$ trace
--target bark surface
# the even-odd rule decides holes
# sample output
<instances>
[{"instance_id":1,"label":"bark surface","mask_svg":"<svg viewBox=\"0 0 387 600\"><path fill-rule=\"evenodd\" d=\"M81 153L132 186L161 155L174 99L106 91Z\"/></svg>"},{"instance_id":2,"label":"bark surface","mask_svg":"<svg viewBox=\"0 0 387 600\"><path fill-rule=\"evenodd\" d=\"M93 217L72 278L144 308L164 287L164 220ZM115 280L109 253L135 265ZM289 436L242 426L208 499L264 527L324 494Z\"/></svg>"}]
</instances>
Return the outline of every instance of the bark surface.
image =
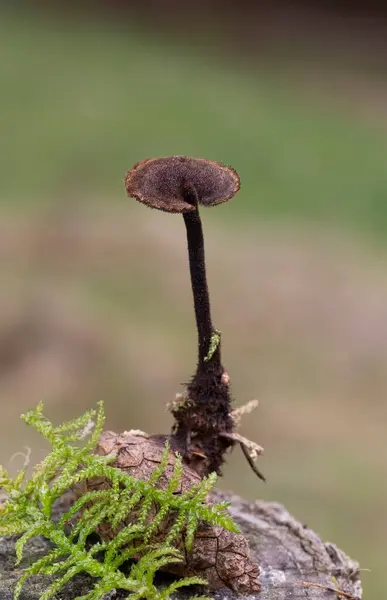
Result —
<instances>
[{"instance_id":1,"label":"bark surface","mask_svg":"<svg viewBox=\"0 0 387 600\"><path fill-rule=\"evenodd\" d=\"M217 501L226 499L232 502L230 509L232 515L239 524L250 545L252 559L260 565L261 590L258 594L238 595L227 588L208 595L217 600L277 600L334 600L338 598L361 599L362 593L358 563L350 558L333 544L322 542L318 535L298 522L279 504L260 501L247 502L237 496L218 492L212 496ZM0 600L12 600L12 590L22 571L22 567L42 556L48 550L48 544L42 538L35 538L26 548L25 557L21 566L15 567L14 539L10 537L0 537ZM91 579L84 577L77 577L57 595L56 600L71 600L90 591ZM37 600L46 588L48 580L37 577L27 581L20 600ZM176 595L176 600L185 600L194 594L188 589ZM114 600L125 596L113 592L104 596L104 600ZM334 592L337 584L341 592ZM304 585L308 583L319 585Z\"/></svg>"}]
</instances>

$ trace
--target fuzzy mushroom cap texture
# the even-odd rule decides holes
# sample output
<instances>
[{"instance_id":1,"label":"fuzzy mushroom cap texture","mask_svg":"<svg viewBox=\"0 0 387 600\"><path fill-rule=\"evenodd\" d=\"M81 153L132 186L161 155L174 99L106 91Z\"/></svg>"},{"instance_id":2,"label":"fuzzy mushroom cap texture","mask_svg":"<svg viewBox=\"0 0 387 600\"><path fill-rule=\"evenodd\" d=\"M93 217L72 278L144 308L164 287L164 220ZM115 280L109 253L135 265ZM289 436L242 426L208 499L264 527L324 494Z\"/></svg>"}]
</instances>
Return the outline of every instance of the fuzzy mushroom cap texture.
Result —
<instances>
[{"instance_id":1,"label":"fuzzy mushroom cap texture","mask_svg":"<svg viewBox=\"0 0 387 600\"><path fill-rule=\"evenodd\" d=\"M196 192L199 204L205 206L213 206L231 199L240 188L240 180L236 171L232 168L221 163L201 158L193 158L185 156L170 156L172 157L152 158L136 163L131 170L127 172L125 183L127 194L150 207L173 213L181 213L193 211L195 207L187 201L187 192L194 190Z\"/></svg>"}]
</instances>

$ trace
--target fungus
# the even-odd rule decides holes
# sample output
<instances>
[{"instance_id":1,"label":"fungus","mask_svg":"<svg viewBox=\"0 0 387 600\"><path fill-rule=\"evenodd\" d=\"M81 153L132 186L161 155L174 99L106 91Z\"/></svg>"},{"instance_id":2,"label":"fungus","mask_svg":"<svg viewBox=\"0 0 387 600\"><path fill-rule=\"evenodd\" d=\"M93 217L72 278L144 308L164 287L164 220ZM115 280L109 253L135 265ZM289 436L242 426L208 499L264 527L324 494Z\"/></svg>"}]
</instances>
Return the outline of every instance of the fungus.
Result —
<instances>
[{"instance_id":1,"label":"fungus","mask_svg":"<svg viewBox=\"0 0 387 600\"><path fill-rule=\"evenodd\" d=\"M233 168L207 159L182 156L145 159L135 164L127 174L125 180L127 194L150 207L172 213L182 213L186 228L190 272L198 337L198 358L196 372L187 386L187 393L180 402L174 404L171 410L175 420L170 442L183 454L185 461L203 475L213 471L219 473L226 451L236 443L240 444L245 454L246 447L234 433L235 425L231 409L229 377L222 364L220 332L213 326L206 272L203 231L198 206L211 207L230 200L240 188L239 176Z\"/></svg>"}]
</instances>

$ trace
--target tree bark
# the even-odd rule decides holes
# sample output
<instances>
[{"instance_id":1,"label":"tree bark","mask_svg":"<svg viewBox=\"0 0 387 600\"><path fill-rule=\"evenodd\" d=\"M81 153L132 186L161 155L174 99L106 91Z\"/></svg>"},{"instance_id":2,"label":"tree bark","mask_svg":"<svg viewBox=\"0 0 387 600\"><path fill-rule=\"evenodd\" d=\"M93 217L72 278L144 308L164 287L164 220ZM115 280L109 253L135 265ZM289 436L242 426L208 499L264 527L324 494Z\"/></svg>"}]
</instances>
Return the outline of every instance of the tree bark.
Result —
<instances>
[{"instance_id":1,"label":"tree bark","mask_svg":"<svg viewBox=\"0 0 387 600\"><path fill-rule=\"evenodd\" d=\"M232 503L229 510L249 542L253 560L260 565L261 593L248 596L248 600L335 600L345 598L352 600L361 600L362 590L359 573L359 564L350 558L333 544L322 542L318 535L295 520L280 504L262 501L248 502L237 496L219 492L212 495L215 501L228 500ZM43 538L36 538L27 545L22 565L15 567L14 537L0 537L0 600L12 600L14 585L22 573L22 568L43 555L50 547ZM92 580L85 576L75 578L56 596L56 600L71 600L90 591ZM20 600L38 600L47 586L47 578L35 577L26 582ZM239 596L227 589L207 594L217 600L241 600L247 596ZM176 595L176 600L185 600L194 594L188 588ZM112 592L104 596L104 600L112 600L125 596Z\"/></svg>"}]
</instances>

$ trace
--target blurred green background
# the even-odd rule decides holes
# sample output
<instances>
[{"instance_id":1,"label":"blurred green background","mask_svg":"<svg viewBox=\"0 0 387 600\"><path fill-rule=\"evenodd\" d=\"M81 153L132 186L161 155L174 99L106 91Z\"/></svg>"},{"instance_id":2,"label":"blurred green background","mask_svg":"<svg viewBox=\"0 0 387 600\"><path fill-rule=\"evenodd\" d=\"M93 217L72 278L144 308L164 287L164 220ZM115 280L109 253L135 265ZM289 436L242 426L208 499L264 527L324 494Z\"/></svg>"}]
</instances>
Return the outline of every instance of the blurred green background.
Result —
<instances>
[{"instance_id":1,"label":"blurred green background","mask_svg":"<svg viewBox=\"0 0 387 600\"><path fill-rule=\"evenodd\" d=\"M51 419L73 418L103 398L109 428L168 432L172 421L164 407L195 369L196 339L182 217L151 211L126 198L123 181L126 170L144 157L177 154L201 156L231 164L241 174L242 190L230 204L202 212L215 325L223 331L223 358L231 376L236 405L258 397L261 407L242 425L241 433L263 444L266 453L260 464L269 484L258 482L239 452L232 455L220 485L248 498L267 498L283 503L296 517L361 562L365 598L385 599L387 464L387 167L387 86L381 48L373 55L374 34L357 19L355 28L343 37L336 20L313 18L281 16L263 21L258 12L233 15L225 10L224 21L210 13L177 19L173 2L162 19L134 12L52 11L17 2L19 10L0 5L0 287L0 463L18 469L23 458L12 455L30 445L35 461L44 455L43 443L19 421L19 415L42 399Z\"/></svg>"}]
</instances>

